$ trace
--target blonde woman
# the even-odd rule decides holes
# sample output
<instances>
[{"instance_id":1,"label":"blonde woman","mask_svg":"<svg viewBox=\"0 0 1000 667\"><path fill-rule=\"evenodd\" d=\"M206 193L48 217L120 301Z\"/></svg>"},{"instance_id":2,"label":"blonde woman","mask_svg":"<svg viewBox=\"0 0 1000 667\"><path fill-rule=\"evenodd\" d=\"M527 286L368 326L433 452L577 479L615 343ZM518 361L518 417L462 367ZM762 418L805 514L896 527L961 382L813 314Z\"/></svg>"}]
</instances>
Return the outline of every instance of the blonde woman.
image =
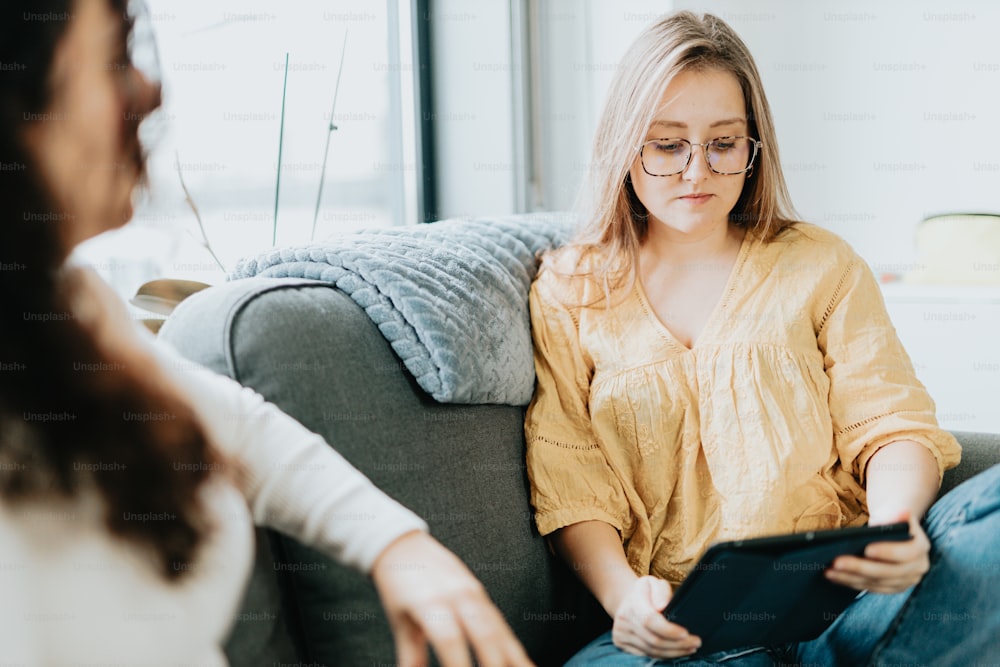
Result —
<instances>
[{"instance_id":1,"label":"blonde woman","mask_svg":"<svg viewBox=\"0 0 1000 667\"><path fill-rule=\"evenodd\" d=\"M528 466L538 529L578 574L613 619L613 629L576 655L570 665L734 664L770 665L781 659L827 665L898 663L970 664L996 647L998 608L988 569L975 567L1000 546L1000 471L995 468L964 485L931 508L944 470L957 464L961 453L955 439L936 425L933 401L918 381L889 321L875 280L864 261L833 233L795 220L779 162L775 131L758 71L744 43L717 17L684 12L665 18L642 32L618 68L596 135L585 229L577 242L548 256L530 293L538 383L526 420ZM837 583L867 592L819 639L796 646L756 647L692 658L701 640L661 615L672 593L711 542L788 532L896 522L909 521L912 540L871 544L863 558L839 557L825 575ZM927 634L928 612L939 618L977 618L979 623L939 623Z\"/></svg>"}]
</instances>

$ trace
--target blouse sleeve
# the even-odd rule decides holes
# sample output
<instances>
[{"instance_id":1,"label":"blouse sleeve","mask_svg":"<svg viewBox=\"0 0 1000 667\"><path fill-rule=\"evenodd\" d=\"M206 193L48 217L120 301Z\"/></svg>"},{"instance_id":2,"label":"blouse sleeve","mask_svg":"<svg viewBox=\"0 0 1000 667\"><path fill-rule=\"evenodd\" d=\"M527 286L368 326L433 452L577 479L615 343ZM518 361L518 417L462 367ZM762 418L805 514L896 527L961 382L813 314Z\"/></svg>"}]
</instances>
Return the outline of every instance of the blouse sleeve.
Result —
<instances>
[{"instance_id":1,"label":"blouse sleeve","mask_svg":"<svg viewBox=\"0 0 1000 667\"><path fill-rule=\"evenodd\" d=\"M182 386L216 446L239 463L241 485L256 523L282 531L346 564L367 573L381 553L394 539L414 530L428 530L425 522L384 493L325 442L322 437L310 431L252 390L183 358L164 342L154 346L164 368Z\"/></svg>"},{"instance_id":2,"label":"blouse sleeve","mask_svg":"<svg viewBox=\"0 0 1000 667\"><path fill-rule=\"evenodd\" d=\"M899 440L912 440L926 447L937 461L940 479L944 471L958 464L961 452L957 440L937 425L934 402L916 376L911 362L897 336L887 313L882 296L874 276L866 264L855 256L846 267L821 317L818 339L830 385L829 401L836 447L843 467L864 485L867 464L881 447Z\"/></svg>"},{"instance_id":3,"label":"blouse sleeve","mask_svg":"<svg viewBox=\"0 0 1000 667\"><path fill-rule=\"evenodd\" d=\"M589 401L592 367L581 348L577 323L567 308L549 293L550 272L543 271L532 287L529 298L536 371L535 393L526 415L527 466L537 527L543 536L566 526L588 520L600 520L614 526L626 540L630 531L629 511L624 491L597 442L590 422Z\"/></svg>"}]
</instances>

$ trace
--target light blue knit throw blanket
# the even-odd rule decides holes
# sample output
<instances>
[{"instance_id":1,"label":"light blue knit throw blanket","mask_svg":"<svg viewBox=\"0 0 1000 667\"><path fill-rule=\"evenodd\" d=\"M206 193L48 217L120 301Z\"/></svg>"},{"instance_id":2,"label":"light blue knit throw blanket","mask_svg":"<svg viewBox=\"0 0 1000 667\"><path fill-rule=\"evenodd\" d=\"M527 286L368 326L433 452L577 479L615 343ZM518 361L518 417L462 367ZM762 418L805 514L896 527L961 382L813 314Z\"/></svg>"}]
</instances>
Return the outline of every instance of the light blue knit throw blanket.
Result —
<instances>
[{"instance_id":1,"label":"light blue knit throw blanket","mask_svg":"<svg viewBox=\"0 0 1000 667\"><path fill-rule=\"evenodd\" d=\"M303 247L277 249L240 261L230 278L261 276L307 278L333 283L364 309L422 388L439 402L527 405L534 390L534 370L527 295L537 269L537 254L566 242L573 230L567 214L537 214L444 221L426 225L366 231Z\"/></svg>"}]
</instances>

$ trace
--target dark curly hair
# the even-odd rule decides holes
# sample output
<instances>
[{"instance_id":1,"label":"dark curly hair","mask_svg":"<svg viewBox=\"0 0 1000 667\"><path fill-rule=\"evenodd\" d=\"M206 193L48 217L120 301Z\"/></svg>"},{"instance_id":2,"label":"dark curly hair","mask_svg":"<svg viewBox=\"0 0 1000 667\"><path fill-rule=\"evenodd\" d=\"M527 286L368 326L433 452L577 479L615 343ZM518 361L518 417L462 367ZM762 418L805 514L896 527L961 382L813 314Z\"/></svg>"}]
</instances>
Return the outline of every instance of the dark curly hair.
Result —
<instances>
[{"instance_id":1,"label":"dark curly hair","mask_svg":"<svg viewBox=\"0 0 1000 667\"><path fill-rule=\"evenodd\" d=\"M24 142L27 127L47 110L53 93L50 73L58 45L73 21L74 0L23 0L4 3L0 13L0 144L0 404L0 499L10 506L54 497L75 498L83 489L97 489L105 504L108 531L132 544L152 549L164 578L174 581L193 568L184 566L195 559L197 547L212 528L197 490L222 463L189 405L152 364L143 364L144 359L99 345L96 332L73 314L71 304L80 284L74 271L66 268L65 226L73 224L72 215L60 210ZM127 119L142 116L125 112L123 123L127 150L141 170L143 160L138 145L138 120L132 126ZM132 27L125 0L106 0L122 20L122 54Z\"/></svg>"}]
</instances>

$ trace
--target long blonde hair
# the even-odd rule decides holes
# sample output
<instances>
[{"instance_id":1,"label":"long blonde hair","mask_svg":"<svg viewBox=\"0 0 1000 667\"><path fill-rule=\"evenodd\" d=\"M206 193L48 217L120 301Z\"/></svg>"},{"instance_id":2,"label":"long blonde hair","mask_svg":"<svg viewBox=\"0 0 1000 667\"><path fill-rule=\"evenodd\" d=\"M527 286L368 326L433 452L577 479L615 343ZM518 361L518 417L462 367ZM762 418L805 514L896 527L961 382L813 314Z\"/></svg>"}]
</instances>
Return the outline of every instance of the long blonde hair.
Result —
<instances>
[{"instance_id":1,"label":"long blonde hair","mask_svg":"<svg viewBox=\"0 0 1000 667\"><path fill-rule=\"evenodd\" d=\"M673 77L684 71L713 69L733 73L743 91L750 134L764 143L729 221L767 243L794 222L795 215L780 166L774 123L757 68L746 45L729 25L716 16L683 11L664 17L644 30L628 50L614 76L597 129L589 172L577 207L584 226L573 245L582 250L596 250L604 258L592 269L607 287L617 287L634 279L639 250L647 232L647 212L635 193L628 173L638 149L656 114L660 101Z\"/></svg>"}]
</instances>

